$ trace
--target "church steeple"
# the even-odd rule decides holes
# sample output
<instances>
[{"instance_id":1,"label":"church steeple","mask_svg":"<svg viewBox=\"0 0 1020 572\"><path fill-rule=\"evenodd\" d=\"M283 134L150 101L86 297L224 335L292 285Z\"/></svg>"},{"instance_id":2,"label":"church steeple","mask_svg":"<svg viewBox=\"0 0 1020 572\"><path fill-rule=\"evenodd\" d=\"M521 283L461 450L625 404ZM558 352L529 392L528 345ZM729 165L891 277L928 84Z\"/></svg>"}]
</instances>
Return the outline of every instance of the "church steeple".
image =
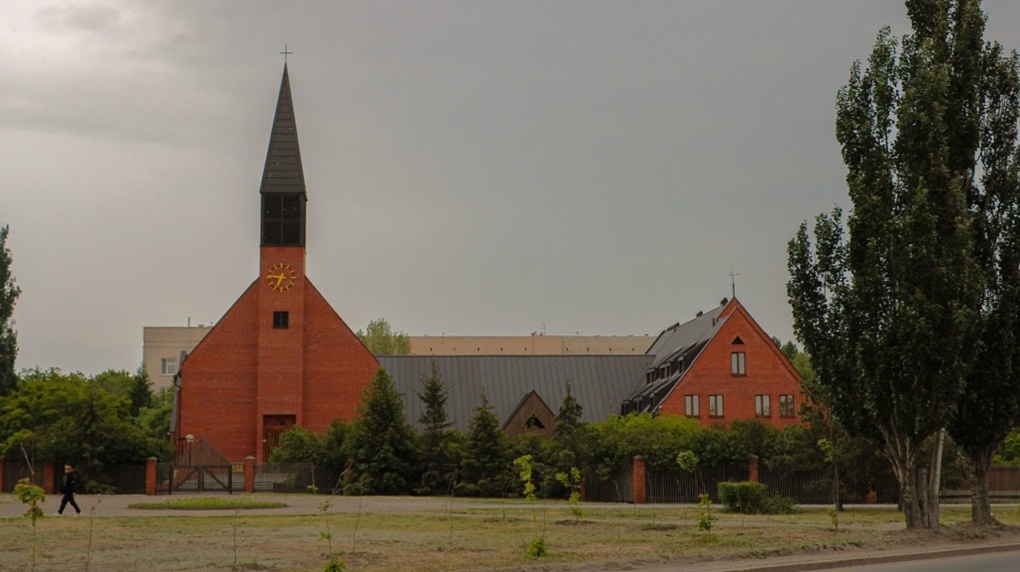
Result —
<instances>
[{"instance_id":1,"label":"church steeple","mask_svg":"<svg viewBox=\"0 0 1020 572\"><path fill-rule=\"evenodd\" d=\"M288 70L285 63L260 192L262 206L261 246L305 246L305 213L306 193L299 147L296 123L291 95Z\"/></svg>"}]
</instances>

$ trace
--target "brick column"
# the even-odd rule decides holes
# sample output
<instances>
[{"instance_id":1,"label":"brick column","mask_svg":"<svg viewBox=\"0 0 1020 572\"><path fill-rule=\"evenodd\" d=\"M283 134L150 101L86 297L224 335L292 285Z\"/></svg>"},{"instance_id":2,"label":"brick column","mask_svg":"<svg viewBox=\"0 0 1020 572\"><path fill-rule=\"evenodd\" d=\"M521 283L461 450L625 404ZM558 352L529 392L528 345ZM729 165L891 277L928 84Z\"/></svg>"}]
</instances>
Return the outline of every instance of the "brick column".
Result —
<instances>
[{"instance_id":1,"label":"brick column","mask_svg":"<svg viewBox=\"0 0 1020 572\"><path fill-rule=\"evenodd\" d=\"M45 494L54 494L54 480L55 476L54 465L51 461L43 465L43 482L42 487Z\"/></svg>"},{"instance_id":2,"label":"brick column","mask_svg":"<svg viewBox=\"0 0 1020 572\"><path fill-rule=\"evenodd\" d=\"M633 477L632 490L633 488L633 504L644 504L647 502L646 493L646 468L644 458L640 455L636 455L633 459L632 471Z\"/></svg>"},{"instance_id":3,"label":"brick column","mask_svg":"<svg viewBox=\"0 0 1020 572\"><path fill-rule=\"evenodd\" d=\"M158 459L155 457L148 457L146 463L145 490L145 494L151 496L156 494L157 476L157 469Z\"/></svg>"},{"instance_id":4,"label":"brick column","mask_svg":"<svg viewBox=\"0 0 1020 572\"><path fill-rule=\"evenodd\" d=\"M877 504L877 491L873 490L869 490L866 496L866 504Z\"/></svg>"},{"instance_id":5,"label":"brick column","mask_svg":"<svg viewBox=\"0 0 1020 572\"><path fill-rule=\"evenodd\" d=\"M756 482L760 482L759 477L759 458L753 454L748 457L748 481L758 483Z\"/></svg>"},{"instance_id":6,"label":"brick column","mask_svg":"<svg viewBox=\"0 0 1020 572\"><path fill-rule=\"evenodd\" d=\"M249 455L244 460L244 477L245 481L244 486L245 493L254 493L254 477L255 457Z\"/></svg>"}]
</instances>

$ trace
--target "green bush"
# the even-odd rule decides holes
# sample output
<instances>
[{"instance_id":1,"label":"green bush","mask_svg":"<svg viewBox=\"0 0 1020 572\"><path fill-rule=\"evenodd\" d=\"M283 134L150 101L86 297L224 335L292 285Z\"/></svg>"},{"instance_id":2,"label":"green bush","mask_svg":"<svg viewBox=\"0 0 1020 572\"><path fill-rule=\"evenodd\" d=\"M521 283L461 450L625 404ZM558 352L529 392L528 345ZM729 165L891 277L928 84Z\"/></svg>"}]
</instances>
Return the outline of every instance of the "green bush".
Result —
<instances>
[{"instance_id":1,"label":"green bush","mask_svg":"<svg viewBox=\"0 0 1020 572\"><path fill-rule=\"evenodd\" d=\"M795 506L793 500L787 497L769 495L766 487L760 483L747 481L741 482L728 482L720 483L718 487L719 497L726 511L747 514L787 514L795 511Z\"/></svg>"}]
</instances>

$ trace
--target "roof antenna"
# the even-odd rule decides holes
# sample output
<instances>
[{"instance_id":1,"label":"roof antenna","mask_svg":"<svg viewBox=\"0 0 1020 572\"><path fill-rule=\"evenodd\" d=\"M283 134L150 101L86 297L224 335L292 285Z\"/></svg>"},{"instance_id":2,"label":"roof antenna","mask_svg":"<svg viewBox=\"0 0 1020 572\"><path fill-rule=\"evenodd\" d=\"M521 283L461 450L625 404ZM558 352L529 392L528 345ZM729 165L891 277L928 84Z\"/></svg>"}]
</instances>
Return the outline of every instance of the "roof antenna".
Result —
<instances>
[{"instance_id":1,"label":"roof antenna","mask_svg":"<svg viewBox=\"0 0 1020 572\"><path fill-rule=\"evenodd\" d=\"M285 56L285 67L287 63L287 56L294 53L290 51L288 51L288 46L286 43L284 51L278 53Z\"/></svg>"},{"instance_id":2,"label":"roof antenna","mask_svg":"<svg viewBox=\"0 0 1020 572\"><path fill-rule=\"evenodd\" d=\"M741 275L740 273L735 273L731 265L731 272L728 274L731 278L731 290L732 298L735 298L735 277Z\"/></svg>"}]
</instances>

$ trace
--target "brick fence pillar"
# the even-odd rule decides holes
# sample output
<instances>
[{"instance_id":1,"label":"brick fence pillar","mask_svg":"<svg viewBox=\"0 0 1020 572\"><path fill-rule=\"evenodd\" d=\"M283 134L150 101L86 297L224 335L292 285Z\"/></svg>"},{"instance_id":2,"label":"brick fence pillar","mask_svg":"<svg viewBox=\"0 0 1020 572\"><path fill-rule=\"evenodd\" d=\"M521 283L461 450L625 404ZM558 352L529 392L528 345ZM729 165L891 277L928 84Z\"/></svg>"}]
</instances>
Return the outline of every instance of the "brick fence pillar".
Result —
<instances>
[{"instance_id":1,"label":"brick fence pillar","mask_svg":"<svg viewBox=\"0 0 1020 572\"><path fill-rule=\"evenodd\" d=\"M640 455L636 455L633 459L632 472L633 470L633 481L632 485L633 493L633 504L644 504L647 502L646 491L646 467L644 458Z\"/></svg>"},{"instance_id":2,"label":"brick fence pillar","mask_svg":"<svg viewBox=\"0 0 1020 572\"><path fill-rule=\"evenodd\" d=\"M748 458L748 481L758 483L756 482L760 482L759 477L759 457L751 454Z\"/></svg>"},{"instance_id":3,"label":"brick fence pillar","mask_svg":"<svg viewBox=\"0 0 1020 572\"><path fill-rule=\"evenodd\" d=\"M244 460L244 477L245 481L244 486L245 493L254 493L254 479L255 457L249 455Z\"/></svg>"},{"instance_id":4,"label":"brick fence pillar","mask_svg":"<svg viewBox=\"0 0 1020 572\"><path fill-rule=\"evenodd\" d=\"M866 496L866 504L877 504L877 491L873 490L869 490Z\"/></svg>"},{"instance_id":5,"label":"brick fence pillar","mask_svg":"<svg viewBox=\"0 0 1020 572\"><path fill-rule=\"evenodd\" d=\"M156 494L157 476L157 469L158 459L155 457L149 457L146 461L145 488L145 494L151 496Z\"/></svg>"},{"instance_id":6,"label":"brick fence pillar","mask_svg":"<svg viewBox=\"0 0 1020 572\"><path fill-rule=\"evenodd\" d=\"M54 490L55 468L53 462L48 462L43 465L43 482L42 487L45 494L54 494Z\"/></svg>"}]
</instances>

